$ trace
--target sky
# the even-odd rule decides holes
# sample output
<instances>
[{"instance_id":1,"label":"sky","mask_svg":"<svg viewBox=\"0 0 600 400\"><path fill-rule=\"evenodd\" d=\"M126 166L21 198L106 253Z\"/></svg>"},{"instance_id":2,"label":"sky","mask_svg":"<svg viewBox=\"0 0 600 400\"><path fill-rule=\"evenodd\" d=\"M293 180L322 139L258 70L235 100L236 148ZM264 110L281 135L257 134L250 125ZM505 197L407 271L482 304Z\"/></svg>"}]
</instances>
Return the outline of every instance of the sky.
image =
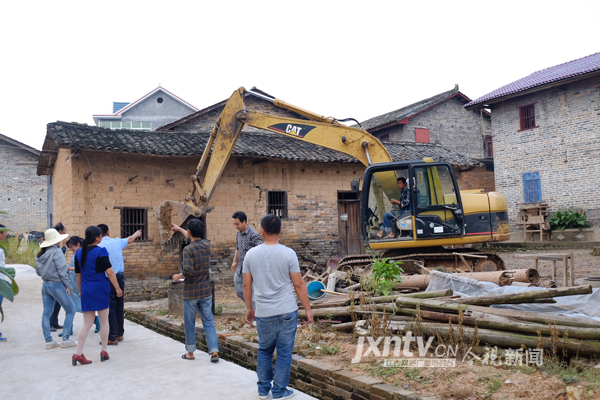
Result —
<instances>
[{"instance_id":1,"label":"sky","mask_svg":"<svg viewBox=\"0 0 600 400\"><path fill-rule=\"evenodd\" d=\"M112 101L133 102L160 85L199 109L207 107L227 98L239 87L256 87L287 102L322 115L363 121L451 89L458 83L462 94L474 99L536 71L599 52L598 25L600 18L600 0L542 1L525 0L492 2L474 1L312 1L159 1L45 1L4 1L0 6L0 76L2 81L0 101L0 133L38 149L42 148L48 122L61 121L93 124L92 114L112 113Z\"/></svg>"}]
</instances>

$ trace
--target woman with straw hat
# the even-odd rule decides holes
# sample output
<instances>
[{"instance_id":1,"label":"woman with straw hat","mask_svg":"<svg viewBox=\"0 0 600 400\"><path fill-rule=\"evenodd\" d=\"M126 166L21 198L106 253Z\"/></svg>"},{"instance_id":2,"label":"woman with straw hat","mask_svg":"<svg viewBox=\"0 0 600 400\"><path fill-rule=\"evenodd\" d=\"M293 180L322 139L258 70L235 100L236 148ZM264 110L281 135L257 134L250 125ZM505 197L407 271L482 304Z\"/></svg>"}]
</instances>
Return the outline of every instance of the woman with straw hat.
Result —
<instances>
[{"instance_id":1,"label":"woman with straw hat","mask_svg":"<svg viewBox=\"0 0 600 400\"><path fill-rule=\"evenodd\" d=\"M43 333L46 343L46 349L52 349L59 346L63 348L73 347L78 344L70 340L70 335L72 330L73 320L75 313L75 308L70 296L70 282L68 276L68 269L65 258L61 250L57 245L69 236L68 234L60 234L54 229L48 229L45 233L45 241L40 245L41 249L36 258L36 272L43 280L42 293L43 305L42 328ZM60 345L54 341L50 331L50 317L54 308L55 300L64 308L66 315L63 328L62 342Z\"/></svg>"}]
</instances>

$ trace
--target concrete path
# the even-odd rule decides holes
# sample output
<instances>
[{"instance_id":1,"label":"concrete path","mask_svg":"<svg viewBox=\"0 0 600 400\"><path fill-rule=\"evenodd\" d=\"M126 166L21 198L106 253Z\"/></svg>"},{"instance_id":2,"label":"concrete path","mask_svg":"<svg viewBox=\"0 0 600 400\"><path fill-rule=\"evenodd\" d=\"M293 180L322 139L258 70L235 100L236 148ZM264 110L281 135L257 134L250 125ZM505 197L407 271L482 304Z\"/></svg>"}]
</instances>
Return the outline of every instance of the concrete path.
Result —
<instances>
[{"instance_id":1,"label":"concrete path","mask_svg":"<svg viewBox=\"0 0 600 400\"><path fill-rule=\"evenodd\" d=\"M104 363L100 363L99 335L90 330L83 353L94 363L87 365L70 365L75 348L45 350L45 344L41 329L42 302L41 295L42 280L35 273L34 269L25 265L10 265L17 270L16 278L20 288L20 292L13 303L4 300L3 305L5 320L0 326L0 330L8 340L0 345L0 397L7 399L102 399L160 399L169 398L228 399L258 399L255 372L223 360L215 364L211 363L207 354L197 350L195 362L183 360L179 357L186 352L183 344L126 320L125 325L125 340L117 346L109 346L108 351L111 358ZM83 321L82 313L76 313L73 340L77 340L77 335ZM296 390L294 399L315 399ZM62 324L64 318L64 310L61 310L59 319ZM56 331L53 335L56 341L62 340Z\"/></svg>"}]
</instances>

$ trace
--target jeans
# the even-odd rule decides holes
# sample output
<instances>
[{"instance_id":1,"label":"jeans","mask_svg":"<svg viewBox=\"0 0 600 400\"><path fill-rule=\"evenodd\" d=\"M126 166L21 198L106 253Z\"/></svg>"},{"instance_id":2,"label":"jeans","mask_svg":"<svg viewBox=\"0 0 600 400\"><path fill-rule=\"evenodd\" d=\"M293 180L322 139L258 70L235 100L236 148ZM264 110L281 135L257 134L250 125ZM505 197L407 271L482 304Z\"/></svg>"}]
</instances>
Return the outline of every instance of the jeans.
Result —
<instances>
[{"instance_id":1,"label":"jeans","mask_svg":"<svg viewBox=\"0 0 600 400\"><path fill-rule=\"evenodd\" d=\"M110 298L109 321L109 340L113 341L118 339L118 337L124 335L124 296L118 297L117 298L115 289L111 283L110 287L111 291ZM116 276L119 286L124 293L125 288L124 277L124 273L117 273Z\"/></svg>"},{"instance_id":2,"label":"jeans","mask_svg":"<svg viewBox=\"0 0 600 400\"><path fill-rule=\"evenodd\" d=\"M390 233L392 232L392 219L394 218L398 218L402 216L403 212L397 211L391 211L393 212L385 213L384 216L384 220L381 226L381 230L389 234Z\"/></svg>"},{"instance_id":3,"label":"jeans","mask_svg":"<svg viewBox=\"0 0 600 400\"><path fill-rule=\"evenodd\" d=\"M234 282L236 294L242 301L246 301L244 300L243 283L243 275L236 272L234 274Z\"/></svg>"},{"instance_id":4,"label":"jeans","mask_svg":"<svg viewBox=\"0 0 600 400\"><path fill-rule=\"evenodd\" d=\"M197 312L199 312L202 322L208 347L208 353L218 352L218 340L214 323L212 311L212 295L198 299L192 299L188 300L184 299L183 304L184 324L184 328L186 344L186 350L191 353L196 350L196 338L195 325Z\"/></svg>"},{"instance_id":5,"label":"jeans","mask_svg":"<svg viewBox=\"0 0 600 400\"><path fill-rule=\"evenodd\" d=\"M62 282L44 281L41 292L42 294L43 305L42 328L43 333L46 343L52 342L53 340L50 330L50 317L54 308L55 301L59 303L65 311L66 315L63 328L63 341L69 340L73 325L73 321L75 313L75 309L70 297L68 295L65 287Z\"/></svg>"},{"instance_id":6,"label":"jeans","mask_svg":"<svg viewBox=\"0 0 600 400\"><path fill-rule=\"evenodd\" d=\"M257 360L258 391L260 396L267 396L270 389L274 400L283 396L289 383L293 349L298 320L298 312L295 311L291 313L262 318L256 318L259 341L259 346ZM277 356L274 369L273 367L273 354L275 349L277 349ZM271 390L271 381L273 382Z\"/></svg>"},{"instance_id":7,"label":"jeans","mask_svg":"<svg viewBox=\"0 0 600 400\"><path fill-rule=\"evenodd\" d=\"M50 320L50 326L52 327L56 327L60 326L59 324L58 317L61 307L60 303L55 301L52 314L51 313Z\"/></svg>"}]
</instances>

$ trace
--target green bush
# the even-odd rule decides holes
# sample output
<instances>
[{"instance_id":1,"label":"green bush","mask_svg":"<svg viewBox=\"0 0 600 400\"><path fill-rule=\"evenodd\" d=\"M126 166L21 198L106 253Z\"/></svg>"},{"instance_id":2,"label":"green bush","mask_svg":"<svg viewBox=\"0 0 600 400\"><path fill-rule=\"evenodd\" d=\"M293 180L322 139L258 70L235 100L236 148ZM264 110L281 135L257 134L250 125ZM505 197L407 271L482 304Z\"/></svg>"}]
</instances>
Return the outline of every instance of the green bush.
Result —
<instances>
[{"instance_id":1,"label":"green bush","mask_svg":"<svg viewBox=\"0 0 600 400\"><path fill-rule=\"evenodd\" d=\"M402 282L400 275L401 272L405 272L399 266L401 262L394 261L387 258L382 258L380 259L373 260L372 269L372 273L369 278L369 282L374 290L380 294L388 297L396 283Z\"/></svg>"},{"instance_id":2,"label":"green bush","mask_svg":"<svg viewBox=\"0 0 600 400\"><path fill-rule=\"evenodd\" d=\"M577 212L573 212L573 207L570 207L568 210L564 211L559 210L553 213L548 219L552 230L579 229L580 231L584 228L590 227L592 225L587 224L585 212L581 209Z\"/></svg>"}]
</instances>

